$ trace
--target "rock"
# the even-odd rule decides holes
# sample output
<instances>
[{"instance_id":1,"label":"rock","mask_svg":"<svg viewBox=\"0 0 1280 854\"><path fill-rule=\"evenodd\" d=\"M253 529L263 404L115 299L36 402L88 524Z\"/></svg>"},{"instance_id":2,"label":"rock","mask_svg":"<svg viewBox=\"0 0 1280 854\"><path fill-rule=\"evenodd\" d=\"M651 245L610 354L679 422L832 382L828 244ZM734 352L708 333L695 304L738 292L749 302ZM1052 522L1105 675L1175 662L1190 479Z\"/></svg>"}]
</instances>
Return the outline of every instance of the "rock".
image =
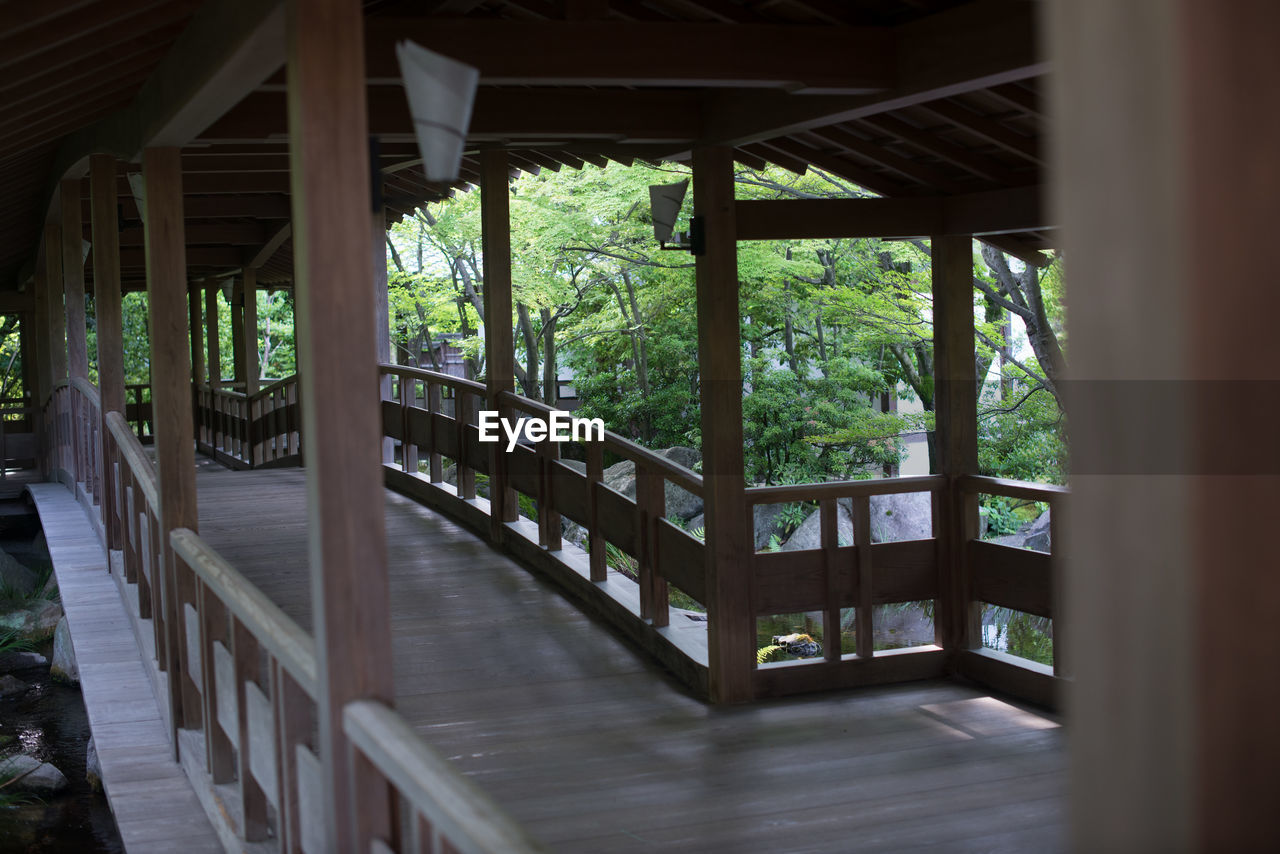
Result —
<instances>
[{"instance_id":1,"label":"rock","mask_svg":"<svg viewBox=\"0 0 1280 854\"><path fill-rule=\"evenodd\" d=\"M699 512L698 514L686 521L687 529L691 534L700 528L703 532L703 539L705 539L705 515Z\"/></svg>"},{"instance_id":2,"label":"rock","mask_svg":"<svg viewBox=\"0 0 1280 854\"><path fill-rule=\"evenodd\" d=\"M821 548L821 511L815 510L792 534L781 547L782 551L808 550ZM837 504L837 523L838 545L845 546L854 544L854 532L851 514L843 504Z\"/></svg>"},{"instance_id":3,"label":"rock","mask_svg":"<svg viewBox=\"0 0 1280 854\"><path fill-rule=\"evenodd\" d=\"M0 590L20 596L27 596L33 593L39 585L39 581L36 575L6 552L0 549Z\"/></svg>"},{"instance_id":4,"label":"rock","mask_svg":"<svg viewBox=\"0 0 1280 854\"><path fill-rule=\"evenodd\" d=\"M50 600L60 599L56 575L51 571L37 595L40 598Z\"/></svg>"},{"instance_id":5,"label":"rock","mask_svg":"<svg viewBox=\"0 0 1280 854\"><path fill-rule=\"evenodd\" d=\"M1022 547L1044 552L1051 552L1051 524L1050 510L1047 510L1019 532L1026 535Z\"/></svg>"},{"instance_id":6,"label":"rock","mask_svg":"<svg viewBox=\"0 0 1280 854\"><path fill-rule=\"evenodd\" d=\"M86 779L93 790L97 792L103 792L102 771L93 736L91 735L87 745L86 756Z\"/></svg>"},{"instance_id":7,"label":"rock","mask_svg":"<svg viewBox=\"0 0 1280 854\"><path fill-rule=\"evenodd\" d=\"M50 674L52 678L73 685L79 685L78 669L67 619L64 615L57 624L54 634L52 660Z\"/></svg>"},{"instance_id":8,"label":"rock","mask_svg":"<svg viewBox=\"0 0 1280 854\"><path fill-rule=\"evenodd\" d=\"M669 481L665 481L665 508L667 517L687 520L702 512L703 500ZM636 493L635 464L631 461L625 460L603 470L603 481L608 487L634 500ZM686 468L691 468L701 460L700 452L691 448L677 446L655 452L660 456Z\"/></svg>"},{"instance_id":9,"label":"rock","mask_svg":"<svg viewBox=\"0 0 1280 854\"><path fill-rule=\"evenodd\" d=\"M786 505L774 504L756 504L753 509L754 539L754 547L757 552L768 547L773 535L778 535L780 539L783 533L781 519Z\"/></svg>"},{"instance_id":10,"label":"rock","mask_svg":"<svg viewBox=\"0 0 1280 854\"><path fill-rule=\"evenodd\" d=\"M26 691L29 686L24 682L11 675L0 676L0 697L8 697L17 695Z\"/></svg>"},{"instance_id":11,"label":"rock","mask_svg":"<svg viewBox=\"0 0 1280 854\"><path fill-rule=\"evenodd\" d=\"M1042 531L1027 537L1023 542L1022 547L1026 549L1034 550L1047 553L1051 551L1050 535L1048 531Z\"/></svg>"},{"instance_id":12,"label":"rock","mask_svg":"<svg viewBox=\"0 0 1280 854\"><path fill-rule=\"evenodd\" d=\"M932 514L930 493L920 492L870 496L871 542L875 543L932 538Z\"/></svg>"},{"instance_id":13,"label":"rock","mask_svg":"<svg viewBox=\"0 0 1280 854\"><path fill-rule=\"evenodd\" d=\"M18 754L0 763L0 778L13 780L6 788L10 790L17 790L43 794L53 794L61 791L68 786L68 779L54 766L23 754Z\"/></svg>"},{"instance_id":14,"label":"rock","mask_svg":"<svg viewBox=\"0 0 1280 854\"><path fill-rule=\"evenodd\" d=\"M576 470L580 473L585 475L587 467L585 462L579 460L569 459L561 459L560 462L565 465Z\"/></svg>"},{"instance_id":15,"label":"rock","mask_svg":"<svg viewBox=\"0 0 1280 854\"><path fill-rule=\"evenodd\" d=\"M8 673L13 671L27 668L48 666L48 659L39 653L26 651L7 651L0 654L0 673Z\"/></svg>"},{"instance_id":16,"label":"rock","mask_svg":"<svg viewBox=\"0 0 1280 854\"><path fill-rule=\"evenodd\" d=\"M48 556L49 552L45 535L42 528L33 539L30 548L33 554Z\"/></svg>"},{"instance_id":17,"label":"rock","mask_svg":"<svg viewBox=\"0 0 1280 854\"><path fill-rule=\"evenodd\" d=\"M57 625L63 614L60 603L43 600L34 600L0 616L0 632L14 632L20 640L36 642L47 640L54 632Z\"/></svg>"}]
</instances>

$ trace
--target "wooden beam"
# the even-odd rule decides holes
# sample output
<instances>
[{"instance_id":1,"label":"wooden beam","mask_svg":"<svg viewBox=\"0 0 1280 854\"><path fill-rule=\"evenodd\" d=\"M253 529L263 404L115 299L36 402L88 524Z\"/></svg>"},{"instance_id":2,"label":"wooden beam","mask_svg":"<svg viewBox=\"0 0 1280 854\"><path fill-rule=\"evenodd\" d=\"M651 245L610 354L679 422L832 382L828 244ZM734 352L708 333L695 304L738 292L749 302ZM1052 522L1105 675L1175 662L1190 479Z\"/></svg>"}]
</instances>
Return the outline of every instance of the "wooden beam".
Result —
<instances>
[{"instance_id":1,"label":"wooden beam","mask_svg":"<svg viewBox=\"0 0 1280 854\"><path fill-rule=\"evenodd\" d=\"M482 248L485 280L483 298L485 317L486 380L489 410L499 411L498 396L505 391L514 391L514 349L512 313L512 267L511 254L509 154L503 151L487 150L481 153ZM515 493L508 485L506 454L493 444L490 455L490 466L494 476L490 497L495 506L490 516L490 537L496 544L504 541L504 523L516 520L518 512Z\"/></svg>"},{"instance_id":2,"label":"wooden beam","mask_svg":"<svg viewBox=\"0 0 1280 854\"><path fill-rule=\"evenodd\" d=\"M211 247L192 247L186 251L187 264L193 268L211 267L216 268L239 268L242 264L242 254L238 248L231 246L215 246ZM146 256L142 247L125 247L120 250L120 263L123 268L141 268L145 266Z\"/></svg>"},{"instance_id":3,"label":"wooden beam","mask_svg":"<svg viewBox=\"0 0 1280 854\"><path fill-rule=\"evenodd\" d=\"M739 292L732 150L726 147L695 149L693 166L694 214L704 222L705 253L696 257L698 348L702 428L709 632L709 679L713 702L740 702L751 698L755 645L755 622L751 607L751 517L745 502Z\"/></svg>"},{"instance_id":4,"label":"wooden beam","mask_svg":"<svg viewBox=\"0 0 1280 854\"><path fill-rule=\"evenodd\" d=\"M920 237L936 234L994 234L1036 230L1047 227L1042 188L1037 185L1006 190L987 191L953 196L854 199L745 200L736 202L739 240L781 239L828 239L870 237L893 238Z\"/></svg>"},{"instance_id":5,"label":"wooden beam","mask_svg":"<svg viewBox=\"0 0 1280 854\"><path fill-rule=\"evenodd\" d=\"M187 319L187 277L183 231L181 174L178 148L147 148L143 153L143 167L146 184L146 218L147 285L151 354L151 378L156 460L160 498L159 517L163 559L167 659L169 664L168 695L175 755L177 748L176 729L199 723L198 698L190 681L181 594L190 579L180 580L187 572L179 574L169 542L169 532L178 528L198 529Z\"/></svg>"},{"instance_id":6,"label":"wooden beam","mask_svg":"<svg viewBox=\"0 0 1280 854\"><path fill-rule=\"evenodd\" d=\"M283 64L283 9L279 0L216 0L202 4L174 45L128 105L97 122L67 135L60 143L50 168L46 209L53 205L58 182L72 174L83 174L84 162L93 153L108 153L133 161L144 147L184 145ZM34 267L30 260L19 277ZM162 10L174 4L162 4Z\"/></svg>"},{"instance_id":7,"label":"wooden beam","mask_svg":"<svg viewBox=\"0 0 1280 854\"><path fill-rule=\"evenodd\" d=\"M269 233L260 223L188 223L186 229L188 246L221 244L247 246L261 246ZM136 247L144 245L144 230L141 226L122 230L119 235L119 242L122 247Z\"/></svg>"},{"instance_id":8,"label":"wooden beam","mask_svg":"<svg viewBox=\"0 0 1280 854\"><path fill-rule=\"evenodd\" d=\"M949 122L1037 165L1044 165L1037 138L1025 136L1002 125L996 120L983 116L952 101L940 100L921 105L922 108Z\"/></svg>"},{"instance_id":9,"label":"wooden beam","mask_svg":"<svg viewBox=\"0 0 1280 854\"><path fill-rule=\"evenodd\" d=\"M279 249L292 235L292 222L286 222L265 241L261 246L245 264L247 268L258 269L272 258Z\"/></svg>"},{"instance_id":10,"label":"wooden beam","mask_svg":"<svg viewBox=\"0 0 1280 854\"><path fill-rule=\"evenodd\" d=\"M890 88L896 77L897 32L887 27L826 27L753 24L495 20L463 18L375 18L367 21L367 71L371 82L401 83L394 47L405 38L480 69L483 84L528 85L780 87L857 94Z\"/></svg>"},{"instance_id":11,"label":"wooden beam","mask_svg":"<svg viewBox=\"0 0 1280 854\"><path fill-rule=\"evenodd\" d=\"M368 120L365 98L362 9L358 0L288 0L288 110L292 165L296 305L300 324L300 376L306 456L313 633L317 641L319 751L324 763L323 795L328 850L369 850L370 839L358 839L353 818L385 839L391 839L391 800L386 783L352 775L364 766L352 762L342 723L343 706L358 698L394 703L383 484L380 454L382 431L379 400L369 219Z\"/></svg>"},{"instance_id":12,"label":"wooden beam","mask_svg":"<svg viewBox=\"0 0 1280 854\"><path fill-rule=\"evenodd\" d=\"M1036 50L1036 4L1012 0L980 0L926 17L899 30L896 83L888 90L874 95L850 97L810 95L802 98L772 91L719 93L709 102L702 142L739 145L865 117L996 85L1046 74L1047 64Z\"/></svg>"},{"instance_id":13,"label":"wooden beam","mask_svg":"<svg viewBox=\"0 0 1280 854\"><path fill-rule=\"evenodd\" d=\"M570 140L580 138L601 138L607 141L688 142L701 132L700 98L696 93L683 90L605 90L585 88L513 89L481 89L477 92L468 138L473 142L503 142L524 139ZM202 142L219 143L260 140L284 132L287 115L283 93L260 90L248 96L199 136ZM395 141L412 139L414 131L404 92L390 87L373 87L368 92L369 134Z\"/></svg>"}]
</instances>

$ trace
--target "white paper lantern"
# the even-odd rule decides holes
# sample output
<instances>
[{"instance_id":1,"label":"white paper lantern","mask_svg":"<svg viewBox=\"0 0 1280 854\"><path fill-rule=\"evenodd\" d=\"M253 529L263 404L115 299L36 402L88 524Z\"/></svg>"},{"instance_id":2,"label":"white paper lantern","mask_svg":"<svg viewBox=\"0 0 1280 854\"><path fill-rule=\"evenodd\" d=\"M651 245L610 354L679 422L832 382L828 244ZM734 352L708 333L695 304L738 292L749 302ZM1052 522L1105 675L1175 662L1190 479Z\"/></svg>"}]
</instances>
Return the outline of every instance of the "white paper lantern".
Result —
<instances>
[{"instance_id":1,"label":"white paper lantern","mask_svg":"<svg viewBox=\"0 0 1280 854\"><path fill-rule=\"evenodd\" d=\"M480 72L475 68L426 49L414 43L406 41L397 44L396 51L408 99L424 170L428 181L448 183L457 179L463 150L470 122L474 97Z\"/></svg>"}]
</instances>

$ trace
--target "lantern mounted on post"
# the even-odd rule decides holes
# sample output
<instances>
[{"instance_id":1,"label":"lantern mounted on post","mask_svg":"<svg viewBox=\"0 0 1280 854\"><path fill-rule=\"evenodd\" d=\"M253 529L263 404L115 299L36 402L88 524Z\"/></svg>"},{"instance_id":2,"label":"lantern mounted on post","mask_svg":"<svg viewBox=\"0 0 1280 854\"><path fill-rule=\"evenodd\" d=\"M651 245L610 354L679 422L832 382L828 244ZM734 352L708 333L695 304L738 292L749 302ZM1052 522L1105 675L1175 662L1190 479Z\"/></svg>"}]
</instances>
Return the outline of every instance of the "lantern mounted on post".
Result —
<instances>
[{"instance_id":1,"label":"lantern mounted on post","mask_svg":"<svg viewBox=\"0 0 1280 854\"><path fill-rule=\"evenodd\" d=\"M675 223L679 215L690 181L686 179L678 183L667 185L653 185L649 187L651 211L655 236L662 250L686 250L696 256L703 254L704 249L702 216L691 217L689 232L673 233Z\"/></svg>"},{"instance_id":2,"label":"lantern mounted on post","mask_svg":"<svg viewBox=\"0 0 1280 854\"><path fill-rule=\"evenodd\" d=\"M457 180L479 75L477 69L424 48L412 42L405 41L397 44L396 52L409 104L425 176L429 182L448 183Z\"/></svg>"}]
</instances>

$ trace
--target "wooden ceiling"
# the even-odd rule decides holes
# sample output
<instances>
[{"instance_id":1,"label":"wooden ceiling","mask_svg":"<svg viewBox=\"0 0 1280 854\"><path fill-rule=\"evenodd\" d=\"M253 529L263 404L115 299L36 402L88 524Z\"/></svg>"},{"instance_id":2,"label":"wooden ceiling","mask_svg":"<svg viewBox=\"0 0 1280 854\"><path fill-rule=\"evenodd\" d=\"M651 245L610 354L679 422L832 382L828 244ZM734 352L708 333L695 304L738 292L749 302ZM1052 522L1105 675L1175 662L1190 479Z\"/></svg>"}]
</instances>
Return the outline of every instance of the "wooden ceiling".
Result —
<instances>
[{"instance_id":1,"label":"wooden ceiling","mask_svg":"<svg viewBox=\"0 0 1280 854\"><path fill-rule=\"evenodd\" d=\"M887 197L947 196L1043 184L1043 62L1035 51L1036 3L1029 0L564 0L370 0L365 4L369 132L378 139L384 198L392 217L478 181L478 151L486 146L509 149L513 168L526 171L687 157L695 144L731 144L740 163L758 168L769 162L799 172L812 165ZM52 214L57 180L83 174L83 156L103 137L120 160L122 274L127 288L143 283L141 226L127 180L131 142L181 132L138 130L148 106L170 96L166 82L229 25L274 6L270 2L169 0L6 0L0 11L0 289L21 289L37 262L41 226ZM230 102L203 107L211 111L182 142L190 273L196 278L256 266L263 285L291 281L286 89L280 16L225 39L230 75L249 79ZM393 46L405 38L473 64L482 74L460 180L452 187L430 184L421 171ZM1035 260L1052 238L1036 229L988 238L1012 253ZM81 182L87 223L88 179Z\"/></svg>"}]
</instances>

